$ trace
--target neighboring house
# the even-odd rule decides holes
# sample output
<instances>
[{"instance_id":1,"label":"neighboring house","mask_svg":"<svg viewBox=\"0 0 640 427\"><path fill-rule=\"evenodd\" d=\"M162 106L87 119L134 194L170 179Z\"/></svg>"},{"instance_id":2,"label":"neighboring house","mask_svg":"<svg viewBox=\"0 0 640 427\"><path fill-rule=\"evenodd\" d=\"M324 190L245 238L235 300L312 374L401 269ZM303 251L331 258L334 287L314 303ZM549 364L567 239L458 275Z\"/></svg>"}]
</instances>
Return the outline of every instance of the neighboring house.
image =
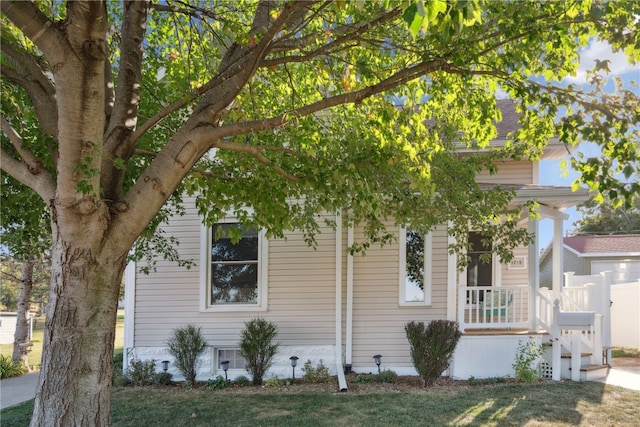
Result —
<instances>
[{"instance_id":1,"label":"neighboring house","mask_svg":"<svg viewBox=\"0 0 640 427\"><path fill-rule=\"evenodd\" d=\"M317 237L317 249L309 248L299 232L288 232L285 239L267 239L263 232L246 230L238 244L233 246L228 239L213 240L211 228L203 227L192 200L187 200L186 215L172 219L163 231L180 239L179 251L183 258L195 260L195 267L187 270L167 261L158 262L157 271L147 275L138 273L134 264L127 268L125 287L125 367L133 359L171 360L165 344L175 328L191 324L201 327L209 346L198 372L198 380L205 380L223 374L219 362L230 360L229 378L247 374L238 350L240 333L246 321L259 316L278 325L280 349L269 375L291 376L290 356L299 356L301 366L307 359L316 364L321 360L339 378L341 390L346 388L343 371L376 372L373 355L382 354L382 369L391 369L401 375L415 375L403 326L409 321L457 320L463 333L448 374L455 378L482 378L513 375L513 363L519 342L531 336L539 343L550 339L542 330L553 332L560 339L554 341L553 378L560 379L560 342L569 350L574 351L556 327L551 295L540 295L538 281L539 249L536 242L529 247L516 248L514 261L504 265L494 256L491 263L474 262L488 249L479 244L470 256L470 267L460 273L456 268L456 256L448 253L448 245L452 242L445 224L423 237L397 226L398 242L382 247L371 247L365 256L350 254L347 248L363 234L361 229L341 226L339 218L337 231L325 226ZM515 204L535 199L539 202L541 218L552 218L556 232L555 247L560 248L564 220L568 218L560 210L588 200L587 190L573 192L568 187L538 186L538 163L519 161L502 164L497 175L481 174L478 182L511 186L516 190ZM421 288L407 267L407 250L417 247L424 248L424 275ZM562 144L552 140L542 158L558 158L566 153ZM505 113L499 140L516 125L515 115ZM538 233L538 220L526 217L520 225ZM560 285L563 271L557 259L553 266L554 280ZM227 217L216 226L227 227L236 220ZM171 362L170 372L181 378ZM593 328L592 319L584 327Z\"/></svg>"},{"instance_id":2,"label":"neighboring house","mask_svg":"<svg viewBox=\"0 0 640 427\"><path fill-rule=\"evenodd\" d=\"M597 274L604 271L612 271L612 284L631 282L640 279L640 234L632 234L630 235L600 235L563 237L563 247L564 271L572 271L577 275L586 275ZM554 252L550 245L544 252L541 257L540 272L540 287L551 287L551 260Z\"/></svg>"},{"instance_id":3,"label":"neighboring house","mask_svg":"<svg viewBox=\"0 0 640 427\"><path fill-rule=\"evenodd\" d=\"M0 344L13 344L17 321L17 313L13 312L0 312Z\"/></svg>"},{"instance_id":4,"label":"neighboring house","mask_svg":"<svg viewBox=\"0 0 640 427\"><path fill-rule=\"evenodd\" d=\"M640 348L640 233L631 235L601 235L564 237L563 242L563 255L566 274L565 286L573 280L574 275L597 275L607 271L611 271L611 345L621 347ZM541 256L540 273L540 287L551 287L551 260L553 256L553 249L549 246Z\"/></svg>"}]
</instances>

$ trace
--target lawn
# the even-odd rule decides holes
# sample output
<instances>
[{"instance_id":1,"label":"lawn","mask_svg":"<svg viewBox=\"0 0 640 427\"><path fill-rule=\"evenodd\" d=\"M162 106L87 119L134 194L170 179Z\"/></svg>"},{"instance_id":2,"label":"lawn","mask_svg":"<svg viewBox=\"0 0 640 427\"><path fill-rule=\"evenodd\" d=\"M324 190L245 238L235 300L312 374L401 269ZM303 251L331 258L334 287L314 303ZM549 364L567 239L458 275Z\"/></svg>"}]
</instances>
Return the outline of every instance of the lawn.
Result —
<instances>
[{"instance_id":1,"label":"lawn","mask_svg":"<svg viewBox=\"0 0 640 427\"><path fill-rule=\"evenodd\" d=\"M418 389L408 392L368 392L364 389L342 393L307 390L301 392L298 385L279 388L250 388L215 390L204 388L184 389L180 387L162 388L114 388L112 394L112 426L211 426L368 426L471 425L494 426L510 425L545 426L635 426L640 425L640 392L593 382L548 382L532 384L504 384L477 386L438 386L431 390ZM33 401L0 412L3 425L28 426Z\"/></svg>"},{"instance_id":2,"label":"lawn","mask_svg":"<svg viewBox=\"0 0 640 427\"><path fill-rule=\"evenodd\" d=\"M31 351L29 354L29 364L38 370L41 362L45 319L43 315L34 319L33 331L31 341L34 345L31 347ZM124 310L118 310L115 340L115 351L122 350L124 343ZM0 354L11 356L13 351L13 344L0 344Z\"/></svg>"}]
</instances>

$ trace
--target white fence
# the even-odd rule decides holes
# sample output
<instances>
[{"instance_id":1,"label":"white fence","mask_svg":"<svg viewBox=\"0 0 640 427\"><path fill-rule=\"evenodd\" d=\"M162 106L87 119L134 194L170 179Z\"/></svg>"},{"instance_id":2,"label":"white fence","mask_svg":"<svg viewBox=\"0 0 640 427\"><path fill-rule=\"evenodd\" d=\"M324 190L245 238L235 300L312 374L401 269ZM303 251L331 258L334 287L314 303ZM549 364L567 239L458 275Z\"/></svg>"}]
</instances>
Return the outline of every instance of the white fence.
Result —
<instances>
[{"instance_id":1,"label":"white fence","mask_svg":"<svg viewBox=\"0 0 640 427\"><path fill-rule=\"evenodd\" d=\"M611 344L617 347L626 347L640 349L640 280L635 282L619 284L613 284L611 287L611 299L612 303L611 310L612 333Z\"/></svg>"}]
</instances>

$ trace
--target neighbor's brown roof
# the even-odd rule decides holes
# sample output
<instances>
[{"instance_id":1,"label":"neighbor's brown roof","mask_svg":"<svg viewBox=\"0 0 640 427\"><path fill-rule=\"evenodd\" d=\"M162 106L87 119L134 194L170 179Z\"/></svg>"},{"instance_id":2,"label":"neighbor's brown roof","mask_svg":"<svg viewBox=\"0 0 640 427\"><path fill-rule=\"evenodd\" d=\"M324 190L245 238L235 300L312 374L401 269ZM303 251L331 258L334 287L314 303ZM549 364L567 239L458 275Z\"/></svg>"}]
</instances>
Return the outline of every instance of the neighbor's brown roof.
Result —
<instances>
[{"instance_id":1,"label":"neighbor's brown roof","mask_svg":"<svg viewBox=\"0 0 640 427\"><path fill-rule=\"evenodd\" d=\"M632 235L613 235L591 236L582 236L564 237L563 243L578 252L583 254L596 253L619 253L640 252L640 234L634 234Z\"/></svg>"}]
</instances>

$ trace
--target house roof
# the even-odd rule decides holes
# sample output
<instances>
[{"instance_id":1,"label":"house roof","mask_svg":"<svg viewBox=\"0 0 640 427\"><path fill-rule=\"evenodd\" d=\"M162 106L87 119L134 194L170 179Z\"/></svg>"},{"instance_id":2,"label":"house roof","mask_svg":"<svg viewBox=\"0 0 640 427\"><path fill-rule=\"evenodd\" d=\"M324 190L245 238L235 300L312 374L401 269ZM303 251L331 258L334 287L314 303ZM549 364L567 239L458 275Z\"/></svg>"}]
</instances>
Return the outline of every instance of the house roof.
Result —
<instances>
[{"instance_id":1,"label":"house roof","mask_svg":"<svg viewBox=\"0 0 640 427\"><path fill-rule=\"evenodd\" d=\"M490 147L502 147L507 140L508 134L517 131L521 126L518 121L522 113L517 112L515 103L510 99L498 99L497 105L502 115L502 121L494 123L498 134L496 138L490 143ZM542 159L561 159L570 154L569 148L563 143L556 138L551 138L543 148ZM475 149L468 149L462 145L457 149L461 153L473 153Z\"/></svg>"},{"instance_id":2,"label":"house roof","mask_svg":"<svg viewBox=\"0 0 640 427\"><path fill-rule=\"evenodd\" d=\"M640 256L640 234L633 234L629 235L601 235L565 237L563 240L564 245L582 256L624 255L633 256Z\"/></svg>"}]
</instances>

